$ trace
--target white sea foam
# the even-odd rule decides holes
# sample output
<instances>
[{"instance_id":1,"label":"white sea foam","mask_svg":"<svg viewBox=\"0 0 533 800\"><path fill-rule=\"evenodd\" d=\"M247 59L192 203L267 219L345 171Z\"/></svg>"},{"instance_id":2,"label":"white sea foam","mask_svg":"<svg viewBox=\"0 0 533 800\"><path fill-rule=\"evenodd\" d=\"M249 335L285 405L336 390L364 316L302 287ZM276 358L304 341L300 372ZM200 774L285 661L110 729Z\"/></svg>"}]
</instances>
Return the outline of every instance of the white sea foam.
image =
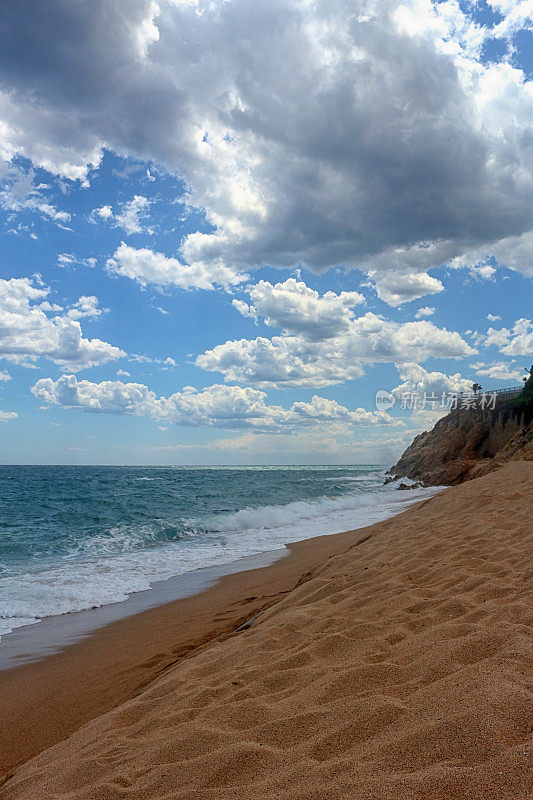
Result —
<instances>
[{"instance_id":1,"label":"white sea foam","mask_svg":"<svg viewBox=\"0 0 533 800\"><path fill-rule=\"evenodd\" d=\"M284 544L307 538L367 526L398 513L414 502L432 495L436 490L416 489L403 493L388 487L376 486L373 491L355 491L339 497L323 497L314 501L302 501L244 509L235 513L215 516L195 528L195 521L191 519L191 536L139 549L130 549L128 539L145 538L146 531L125 530L123 526L114 529L114 552L110 553L103 542L93 542L91 548L81 548L63 559L17 575L0 577L0 637L16 627L38 621L43 617L72 612L126 600L131 593L148 590L153 583L200 568L232 562L244 556L281 549ZM117 553L116 538L124 543Z\"/></svg>"},{"instance_id":2,"label":"white sea foam","mask_svg":"<svg viewBox=\"0 0 533 800\"><path fill-rule=\"evenodd\" d=\"M347 514L359 528L369 523L365 521L367 513L372 516L379 512L381 506L386 506L397 501L397 494L386 491L348 494L338 497L323 497L317 500L305 501L297 501L284 505L274 505L246 508L233 514L217 516L210 521L214 531L238 531L262 529L279 529L290 530L293 526L308 525L310 520L325 519L330 520L338 517L340 513L344 518Z\"/></svg>"},{"instance_id":3,"label":"white sea foam","mask_svg":"<svg viewBox=\"0 0 533 800\"><path fill-rule=\"evenodd\" d=\"M21 627L39 622L40 619L19 617L9 617L7 618L0 618L0 638L11 632L16 628Z\"/></svg>"}]
</instances>

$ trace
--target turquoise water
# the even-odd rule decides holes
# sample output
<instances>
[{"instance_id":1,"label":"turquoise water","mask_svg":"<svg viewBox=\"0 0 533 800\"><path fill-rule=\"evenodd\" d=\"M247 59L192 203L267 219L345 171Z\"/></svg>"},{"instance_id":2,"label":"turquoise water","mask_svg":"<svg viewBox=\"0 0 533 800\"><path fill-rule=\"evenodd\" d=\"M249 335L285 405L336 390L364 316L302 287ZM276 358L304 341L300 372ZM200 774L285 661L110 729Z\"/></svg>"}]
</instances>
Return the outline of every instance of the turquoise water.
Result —
<instances>
[{"instance_id":1,"label":"turquoise water","mask_svg":"<svg viewBox=\"0 0 533 800\"><path fill-rule=\"evenodd\" d=\"M313 467L261 467L217 468L6 466L0 468L0 635L18 626L34 622L43 617L85 609L123 600L131 593L149 589L151 583L203 567L230 562L246 555L278 549L292 540L364 526L398 511L408 500L384 485L380 466ZM421 498L419 491L408 493L410 501Z\"/></svg>"}]
</instances>

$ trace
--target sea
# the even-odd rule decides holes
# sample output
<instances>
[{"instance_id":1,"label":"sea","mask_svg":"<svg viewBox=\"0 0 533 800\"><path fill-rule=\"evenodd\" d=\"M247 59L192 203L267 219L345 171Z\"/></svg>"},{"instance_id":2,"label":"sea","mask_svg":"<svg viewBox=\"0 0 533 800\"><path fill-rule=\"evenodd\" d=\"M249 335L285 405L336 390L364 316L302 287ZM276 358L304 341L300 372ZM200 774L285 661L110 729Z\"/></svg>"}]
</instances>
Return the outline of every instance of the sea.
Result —
<instances>
[{"instance_id":1,"label":"sea","mask_svg":"<svg viewBox=\"0 0 533 800\"><path fill-rule=\"evenodd\" d=\"M336 466L161 467L31 466L0 466L0 636L43 619L124 601L133 593L149 591L153 584L203 568L227 564L246 556L280 550L286 543L361 527L397 514L411 503L429 496L434 490L397 491L396 484L385 485L381 466Z\"/></svg>"}]
</instances>

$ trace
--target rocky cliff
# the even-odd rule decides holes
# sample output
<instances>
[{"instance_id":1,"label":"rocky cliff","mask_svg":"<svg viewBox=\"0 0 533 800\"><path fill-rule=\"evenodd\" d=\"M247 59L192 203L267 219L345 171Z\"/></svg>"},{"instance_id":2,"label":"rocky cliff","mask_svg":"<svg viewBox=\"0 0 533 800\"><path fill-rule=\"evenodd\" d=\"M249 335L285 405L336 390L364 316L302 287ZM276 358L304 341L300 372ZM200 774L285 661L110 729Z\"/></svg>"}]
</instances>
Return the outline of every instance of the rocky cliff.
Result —
<instances>
[{"instance_id":1,"label":"rocky cliff","mask_svg":"<svg viewBox=\"0 0 533 800\"><path fill-rule=\"evenodd\" d=\"M469 409L457 408L439 421L431 431L425 432L416 437L389 473L394 478L406 477L427 485L456 484L489 472L510 460L533 460L533 376L529 379L520 399L496 404L494 410Z\"/></svg>"}]
</instances>

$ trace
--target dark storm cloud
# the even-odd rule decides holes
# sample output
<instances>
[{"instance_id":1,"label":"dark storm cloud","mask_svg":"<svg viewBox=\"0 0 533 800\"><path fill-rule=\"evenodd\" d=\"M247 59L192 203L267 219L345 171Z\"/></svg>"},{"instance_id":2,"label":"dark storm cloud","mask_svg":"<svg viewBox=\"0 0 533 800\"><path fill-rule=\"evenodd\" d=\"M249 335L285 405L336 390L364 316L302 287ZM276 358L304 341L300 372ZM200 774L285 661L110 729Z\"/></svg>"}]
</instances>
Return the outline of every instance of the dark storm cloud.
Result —
<instances>
[{"instance_id":1,"label":"dark storm cloud","mask_svg":"<svg viewBox=\"0 0 533 800\"><path fill-rule=\"evenodd\" d=\"M431 30L414 35L399 24L394 0L319 3L278 1L186 4L180 2L24 0L3 6L0 33L0 83L6 93L4 151L20 150L48 168L76 178L104 146L123 154L152 159L184 177L191 188L192 202L205 209L216 229L214 235L193 234L184 243L181 256L190 263L246 269L266 263L278 266L304 265L318 271L338 264L370 271L383 297L399 302L433 290L424 270L460 256L473 261L490 252L526 271L529 263L533 182L531 176L531 96L517 74L505 65L487 68L443 51Z\"/></svg>"}]
</instances>

